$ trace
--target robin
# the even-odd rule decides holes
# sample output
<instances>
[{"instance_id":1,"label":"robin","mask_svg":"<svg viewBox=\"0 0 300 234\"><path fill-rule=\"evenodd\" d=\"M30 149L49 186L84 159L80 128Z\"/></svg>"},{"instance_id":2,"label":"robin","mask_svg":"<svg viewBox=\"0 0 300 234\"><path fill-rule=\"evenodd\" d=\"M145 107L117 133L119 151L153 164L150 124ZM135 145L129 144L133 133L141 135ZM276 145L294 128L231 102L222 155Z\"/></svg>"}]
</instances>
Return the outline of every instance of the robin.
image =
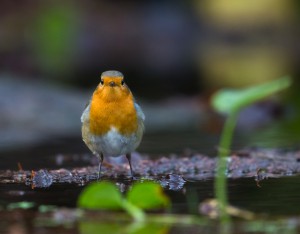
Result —
<instances>
[{"instance_id":1,"label":"robin","mask_svg":"<svg viewBox=\"0 0 300 234\"><path fill-rule=\"evenodd\" d=\"M115 157L125 155L129 163L131 175L132 179L134 176L131 163L131 154L140 144L144 130L144 124L145 116L142 110L135 100L130 90L124 81L124 77L122 73L118 71L106 71L101 74L100 82L93 94L91 99L84 111L81 117L82 127L82 136L83 140L92 153L97 156L99 160L98 173L98 180L100 176L103 159L104 156L111 156Z\"/></svg>"}]
</instances>

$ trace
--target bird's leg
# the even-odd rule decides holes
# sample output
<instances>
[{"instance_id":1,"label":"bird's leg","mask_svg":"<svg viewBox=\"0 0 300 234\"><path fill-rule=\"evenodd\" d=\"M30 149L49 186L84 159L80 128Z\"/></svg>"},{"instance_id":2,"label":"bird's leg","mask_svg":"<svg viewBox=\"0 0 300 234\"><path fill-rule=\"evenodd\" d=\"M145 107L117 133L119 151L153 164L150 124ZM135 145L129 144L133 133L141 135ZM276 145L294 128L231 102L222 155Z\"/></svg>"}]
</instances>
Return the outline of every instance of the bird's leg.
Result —
<instances>
[{"instance_id":1,"label":"bird's leg","mask_svg":"<svg viewBox=\"0 0 300 234\"><path fill-rule=\"evenodd\" d=\"M129 163L131 173L131 177L133 180L134 176L131 163L131 155L132 154L128 153L127 152L126 157Z\"/></svg>"},{"instance_id":2,"label":"bird's leg","mask_svg":"<svg viewBox=\"0 0 300 234\"><path fill-rule=\"evenodd\" d=\"M100 177L102 164L103 160L103 153L100 153L100 155L98 155L99 164L98 165L98 170L97 181L98 181Z\"/></svg>"}]
</instances>

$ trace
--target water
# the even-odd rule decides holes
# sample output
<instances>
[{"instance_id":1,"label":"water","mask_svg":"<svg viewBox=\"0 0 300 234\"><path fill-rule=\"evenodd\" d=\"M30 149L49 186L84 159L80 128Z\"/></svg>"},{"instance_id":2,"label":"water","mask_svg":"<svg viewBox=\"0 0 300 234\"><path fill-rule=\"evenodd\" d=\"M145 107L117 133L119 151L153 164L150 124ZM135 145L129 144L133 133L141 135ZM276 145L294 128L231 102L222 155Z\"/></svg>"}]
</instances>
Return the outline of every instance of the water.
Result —
<instances>
[{"instance_id":1,"label":"water","mask_svg":"<svg viewBox=\"0 0 300 234\"><path fill-rule=\"evenodd\" d=\"M292 177L274 178L270 178L261 182L261 187L257 187L254 178L232 179L228 181L229 203L234 206L260 214L288 216L295 215L299 215L300 193L300 176L290 176ZM47 204L48 205L54 205L66 207L75 207L78 196L84 187L67 184L55 185L45 189L37 189L33 190L28 186L20 184L0 184L0 203L7 204L14 202L27 201L34 202L39 205ZM166 191L167 195L171 198L172 204L171 213L188 214L195 214L199 213L198 209L200 203L207 199L214 197L213 184L213 180L207 180L205 181L187 182L182 191Z\"/></svg>"},{"instance_id":2,"label":"water","mask_svg":"<svg viewBox=\"0 0 300 234\"><path fill-rule=\"evenodd\" d=\"M129 220L125 221L119 220L119 213L117 214L93 213L76 222L75 216L65 208L76 208L76 203L79 195L84 187L68 184L54 185L45 189L33 189L23 184L0 184L0 206L5 207L12 203L25 201L29 202L33 202L37 205L53 205L57 207L52 210L57 212L53 216L45 214L32 210L15 210L6 212L0 209L0 215L1 219L0 232L13 229L16 225L23 230L28 230L29 233L45 233L46 229L50 234L54 229L60 233L98 233L102 229L111 231L103 233L124 233L121 231L135 225ZM257 187L254 178L232 179L228 180L228 188L230 205L246 210L254 212L258 217L252 221L233 220L231 233L285 233L291 229L296 230L300 226L295 218L299 216L300 190L299 176L276 178L271 178L261 181L261 187ZM178 224L183 220L178 216L180 222L175 224L160 223L156 224L155 232L153 229L153 224L148 227L142 227L150 233L165 233L222 233L223 229L218 226L218 222L210 220L200 215L199 210L200 203L205 201L206 199L214 197L213 184L213 180L199 181L187 182L181 191L165 191L171 200L172 206L168 212L172 214L188 215L193 214L198 218L197 224ZM277 221L279 216L282 221ZM111 221L109 217L114 217ZM21 221L26 219L26 223ZM64 223L68 225L60 225ZM94 230L91 232L87 230Z\"/></svg>"},{"instance_id":3,"label":"water","mask_svg":"<svg viewBox=\"0 0 300 234\"><path fill-rule=\"evenodd\" d=\"M296 204L300 204L300 185L298 177L286 177L284 178L271 178L261 182L262 187L257 187L254 178L248 178L229 180L228 188L230 203L235 206L241 207L256 212L264 212L272 214L290 215L298 212ZM24 170L38 170L42 168L55 169L63 167L69 168L78 167L82 167L91 165L91 156L97 164L96 158L92 156L80 138L69 137L53 139L47 143L24 149L16 149L9 152L0 152L1 159L0 170L18 170L18 162ZM198 152L212 156L217 155L217 147L218 137L215 135L204 134L199 132L158 134L152 135L146 134L140 147L139 151L155 157L167 156L173 153L180 155L186 149L192 149ZM37 199L39 203L55 204L60 201L58 205L63 205L73 207L76 203L76 199L82 188L71 185L55 185L46 190L32 190L24 185L8 184L0 184L0 200L4 200L9 203L27 198L33 202ZM173 212L178 213L198 213L198 204L205 199L213 197L213 180L206 181L199 181L187 182L183 191L175 192L168 192L173 201ZM249 137L241 135L235 138L233 149L239 149L250 144L248 141ZM58 159L60 154L64 154L64 161L60 163ZM280 138L275 136L272 140ZM67 193L67 200L64 199ZM20 196L17 194L25 194Z\"/></svg>"},{"instance_id":4,"label":"water","mask_svg":"<svg viewBox=\"0 0 300 234\"><path fill-rule=\"evenodd\" d=\"M274 178L270 178L260 182L261 187L258 187L254 178L228 179L228 185L229 203L234 206L244 210L248 210L264 216L276 221L276 217L290 217L299 215L300 193L300 176L290 176L292 177ZM12 169L17 171L19 162L24 170L37 170L43 168L56 169L62 167L70 168L77 167L82 167L91 165L90 157L92 156L80 138L69 137L53 139L44 144L21 149L17 148L8 152L0 152L1 159L0 170ZM32 190L31 187L23 184L6 184L0 183L0 206L5 206L14 202L26 201L33 202L38 205L54 205L60 207L67 207L72 208L76 207L77 198L84 187L70 184L53 185L45 189L36 189ZM191 149L214 157L217 153L218 136L200 133L177 133L172 134L146 135L138 151L154 157L167 156L171 154L181 154L187 149ZM199 215L199 206L201 202L214 197L214 191L213 180L194 181L188 181L182 190L178 191L166 191L172 202L172 207L170 212L176 214L194 214ZM240 149L247 146L255 145L256 141L249 142L249 136L236 135L233 149ZM195 231L205 230L206 226L202 230L198 227L178 227L171 229L176 233L186 233L190 230ZM59 165L58 154L67 155L66 159ZM278 143L280 140L280 134L265 142L272 141ZM211 233L216 233L215 227L210 226L207 230L211 230ZM76 227L73 227L74 231L78 231ZM28 216L25 212L23 216Z\"/></svg>"},{"instance_id":5,"label":"water","mask_svg":"<svg viewBox=\"0 0 300 234\"><path fill-rule=\"evenodd\" d=\"M290 176L292 177L274 178L269 178L260 182L261 187L257 186L254 178L229 179L228 184L228 191L229 203L234 206L260 214L277 215L289 216L292 215L299 215L300 193L300 176ZM209 180L205 181L189 182L185 185L185 194L180 194L173 192L170 193L173 203L173 211L177 213L194 213L198 212L198 205L206 199L213 198L214 191L213 190L213 180Z\"/></svg>"}]
</instances>

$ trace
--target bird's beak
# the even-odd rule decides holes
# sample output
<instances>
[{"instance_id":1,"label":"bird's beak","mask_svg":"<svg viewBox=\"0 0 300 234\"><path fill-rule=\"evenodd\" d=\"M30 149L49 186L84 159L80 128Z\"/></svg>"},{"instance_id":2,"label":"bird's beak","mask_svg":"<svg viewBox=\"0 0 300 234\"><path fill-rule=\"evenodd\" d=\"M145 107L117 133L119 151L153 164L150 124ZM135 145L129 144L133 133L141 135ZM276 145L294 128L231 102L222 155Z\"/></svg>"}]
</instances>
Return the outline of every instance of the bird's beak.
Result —
<instances>
[{"instance_id":1,"label":"bird's beak","mask_svg":"<svg viewBox=\"0 0 300 234\"><path fill-rule=\"evenodd\" d=\"M110 81L109 84L110 87L112 87L116 86L116 83L114 81Z\"/></svg>"}]
</instances>

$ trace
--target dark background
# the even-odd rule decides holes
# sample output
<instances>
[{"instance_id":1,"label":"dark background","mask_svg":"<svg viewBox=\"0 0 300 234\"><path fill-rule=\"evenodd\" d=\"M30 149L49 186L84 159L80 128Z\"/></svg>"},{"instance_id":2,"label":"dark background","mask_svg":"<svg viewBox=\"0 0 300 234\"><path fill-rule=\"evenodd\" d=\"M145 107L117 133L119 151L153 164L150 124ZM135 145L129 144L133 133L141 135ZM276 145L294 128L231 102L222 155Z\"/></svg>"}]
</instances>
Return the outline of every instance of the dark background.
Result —
<instances>
[{"instance_id":1,"label":"dark background","mask_svg":"<svg viewBox=\"0 0 300 234\"><path fill-rule=\"evenodd\" d=\"M197 1L61 1L18 1L2 0L0 4L0 150L9 150L56 141L74 145L70 139L80 139L80 115L99 80L100 74L106 70L119 70L124 74L127 83L146 113L147 120L146 124L148 144L144 145L145 151L155 146L155 142L163 132L171 135L175 132L188 132L194 130L199 133L219 133L222 123L214 122L208 102L211 92L223 87L243 87L275 79L287 74L293 77L294 85L288 103L293 103L295 107L288 114L297 112L297 106L299 102L297 98L300 51L299 44L299 2L295 0L285 0L245 1L229 0L213 1L209 0ZM252 119L244 125L248 129L260 124L277 118L282 110L276 100L274 104L260 105L258 112L254 108L253 117L258 113L263 116ZM180 148L196 146L196 142L189 146L187 134L180 141ZM156 134L158 138L151 138L151 134Z\"/></svg>"}]
</instances>

